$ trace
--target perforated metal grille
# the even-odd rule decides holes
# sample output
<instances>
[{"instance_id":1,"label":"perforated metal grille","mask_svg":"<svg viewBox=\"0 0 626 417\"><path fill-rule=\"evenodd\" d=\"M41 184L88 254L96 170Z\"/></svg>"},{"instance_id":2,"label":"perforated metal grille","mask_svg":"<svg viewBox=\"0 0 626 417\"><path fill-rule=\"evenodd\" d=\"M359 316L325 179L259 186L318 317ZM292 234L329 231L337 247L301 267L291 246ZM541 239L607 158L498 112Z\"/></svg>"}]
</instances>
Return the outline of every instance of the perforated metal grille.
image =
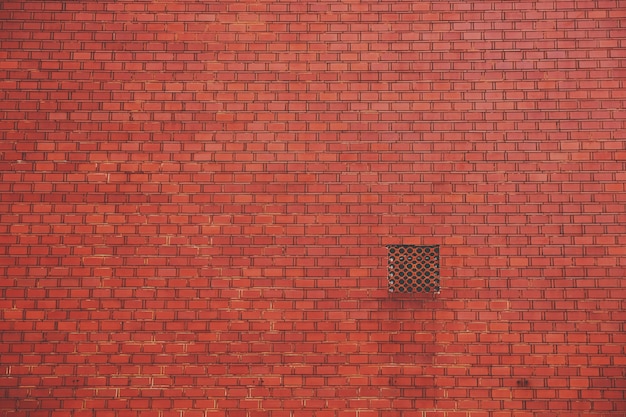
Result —
<instances>
[{"instance_id":1,"label":"perforated metal grille","mask_svg":"<svg viewBox=\"0 0 626 417\"><path fill-rule=\"evenodd\" d=\"M398 293L438 293L440 289L439 260L439 246L392 245L388 245L388 284L389 292Z\"/></svg>"}]
</instances>

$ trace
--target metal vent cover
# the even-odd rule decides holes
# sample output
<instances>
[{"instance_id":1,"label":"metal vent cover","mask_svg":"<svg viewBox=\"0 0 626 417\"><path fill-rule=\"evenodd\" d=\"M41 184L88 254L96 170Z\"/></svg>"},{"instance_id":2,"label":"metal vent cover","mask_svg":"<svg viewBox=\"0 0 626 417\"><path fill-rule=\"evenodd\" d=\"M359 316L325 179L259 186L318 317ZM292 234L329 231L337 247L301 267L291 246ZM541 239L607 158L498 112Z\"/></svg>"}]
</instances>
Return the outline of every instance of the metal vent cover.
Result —
<instances>
[{"instance_id":1,"label":"metal vent cover","mask_svg":"<svg viewBox=\"0 0 626 417\"><path fill-rule=\"evenodd\" d=\"M439 258L439 246L393 245L388 245L388 288L390 293L438 293L440 289Z\"/></svg>"}]
</instances>

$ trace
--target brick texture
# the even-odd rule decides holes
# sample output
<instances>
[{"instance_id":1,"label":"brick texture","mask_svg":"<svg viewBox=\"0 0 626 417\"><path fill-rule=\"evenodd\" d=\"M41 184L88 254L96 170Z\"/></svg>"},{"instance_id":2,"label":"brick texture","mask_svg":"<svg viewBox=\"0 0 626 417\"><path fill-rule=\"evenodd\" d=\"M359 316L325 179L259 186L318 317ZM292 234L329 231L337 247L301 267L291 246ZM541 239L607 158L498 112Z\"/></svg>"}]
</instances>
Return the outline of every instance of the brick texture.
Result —
<instances>
[{"instance_id":1,"label":"brick texture","mask_svg":"<svg viewBox=\"0 0 626 417\"><path fill-rule=\"evenodd\" d=\"M623 417L626 413L626 191L626 0L566 1L319 1L239 0L89 1L0 1L0 416L47 417ZM441 293L433 297L389 295L387 281L387 244L440 245Z\"/></svg>"}]
</instances>

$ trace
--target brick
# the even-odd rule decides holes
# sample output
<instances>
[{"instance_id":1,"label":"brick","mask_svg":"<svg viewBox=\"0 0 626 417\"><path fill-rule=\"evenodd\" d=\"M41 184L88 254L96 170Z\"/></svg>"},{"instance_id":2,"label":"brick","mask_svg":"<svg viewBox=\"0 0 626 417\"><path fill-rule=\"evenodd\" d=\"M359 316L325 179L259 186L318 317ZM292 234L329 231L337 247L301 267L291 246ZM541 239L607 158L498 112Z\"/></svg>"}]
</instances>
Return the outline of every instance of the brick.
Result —
<instances>
[{"instance_id":1,"label":"brick","mask_svg":"<svg viewBox=\"0 0 626 417\"><path fill-rule=\"evenodd\" d=\"M623 221L624 100L619 1L510 4L506 2L260 3L64 3L38 1L3 5L0 46L3 100L0 109L0 252L0 295L0 373L5 401L0 407L2 414L63 415L97 415L161 415L377 415L398 416L409 409L428 417L556 415L606 417L623 409L621 311L624 241L620 233ZM442 291L433 297L395 297L386 292L386 244L440 245Z\"/></svg>"}]
</instances>

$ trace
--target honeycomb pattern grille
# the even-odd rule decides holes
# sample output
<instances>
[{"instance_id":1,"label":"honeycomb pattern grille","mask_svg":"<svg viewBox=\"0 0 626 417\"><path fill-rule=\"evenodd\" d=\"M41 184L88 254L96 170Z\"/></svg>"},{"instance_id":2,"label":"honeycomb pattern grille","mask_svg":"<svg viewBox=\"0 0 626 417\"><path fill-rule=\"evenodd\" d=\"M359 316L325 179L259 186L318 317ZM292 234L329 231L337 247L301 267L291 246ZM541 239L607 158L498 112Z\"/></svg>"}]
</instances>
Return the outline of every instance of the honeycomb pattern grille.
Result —
<instances>
[{"instance_id":1,"label":"honeycomb pattern grille","mask_svg":"<svg viewBox=\"0 0 626 417\"><path fill-rule=\"evenodd\" d=\"M390 245L388 247L388 284L389 292L394 293L438 293L440 289L439 260L439 246Z\"/></svg>"}]
</instances>

